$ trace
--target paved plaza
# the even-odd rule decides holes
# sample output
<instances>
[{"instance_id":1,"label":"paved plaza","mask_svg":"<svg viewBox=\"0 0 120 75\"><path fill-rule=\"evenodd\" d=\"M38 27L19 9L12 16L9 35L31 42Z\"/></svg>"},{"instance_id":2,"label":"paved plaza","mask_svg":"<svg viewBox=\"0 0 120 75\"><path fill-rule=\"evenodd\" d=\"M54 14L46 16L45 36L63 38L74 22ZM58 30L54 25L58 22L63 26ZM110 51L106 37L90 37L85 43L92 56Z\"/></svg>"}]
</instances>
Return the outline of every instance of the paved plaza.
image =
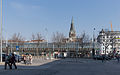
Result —
<instances>
[{"instance_id":1,"label":"paved plaza","mask_svg":"<svg viewBox=\"0 0 120 75\"><path fill-rule=\"evenodd\" d=\"M0 75L120 75L120 63L119 63L115 60L106 61L102 63L102 61L101 60L85 59L66 58L66 59L49 60L38 58L37 58L33 60L33 64L31 65L26 65L22 63L17 63L18 69L16 70L17 69L8 70L10 69L4 70L4 66L2 63L0 66Z\"/></svg>"}]
</instances>

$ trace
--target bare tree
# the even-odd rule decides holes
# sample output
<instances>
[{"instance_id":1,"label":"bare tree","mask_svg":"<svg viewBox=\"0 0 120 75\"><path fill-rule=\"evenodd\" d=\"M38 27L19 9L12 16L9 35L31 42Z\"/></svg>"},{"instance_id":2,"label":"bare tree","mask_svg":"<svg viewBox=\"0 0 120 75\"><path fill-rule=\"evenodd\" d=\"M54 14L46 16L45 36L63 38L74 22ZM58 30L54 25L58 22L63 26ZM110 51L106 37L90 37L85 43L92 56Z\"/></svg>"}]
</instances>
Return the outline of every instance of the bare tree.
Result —
<instances>
[{"instance_id":1,"label":"bare tree","mask_svg":"<svg viewBox=\"0 0 120 75\"><path fill-rule=\"evenodd\" d=\"M18 45L23 45L24 43L25 38L19 33L14 33L12 37L10 38L8 42L15 43Z\"/></svg>"},{"instance_id":2,"label":"bare tree","mask_svg":"<svg viewBox=\"0 0 120 75\"><path fill-rule=\"evenodd\" d=\"M90 42L89 34L88 36L85 32L81 34L79 38L82 40L79 41L83 54L82 52L83 56L84 56L86 52L84 49L84 48L86 45L87 44L91 43Z\"/></svg>"},{"instance_id":3,"label":"bare tree","mask_svg":"<svg viewBox=\"0 0 120 75\"><path fill-rule=\"evenodd\" d=\"M64 34L59 32L55 32L54 34L53 32L52 41L55 42L62 42L64 40L62 39L66 39L65 38Z\"/></svg>"},{"instance_id":4,"label":"bare tree","mask_svg":"<svg viewBox=\"0 0 120 75\"><path fill-rule=\"evenodd\" d=\"M89 34L88 36L85 32L81 34L79 38L81 39L80 43L82 48L83 48L85 43L89 43L90 41Z\"/></svg>"},{"instance_id":5,"label":"bare tree","mask_svg":"<svg viewBox=\"0 0 120 75\"><path fill-rule=\"evenodd\" d=\"M36 47L37 45L36 53L38 57L39 55L39 46L41 41L42 43L43 38L41 34L39 33L35 34L32 34L32 36L31 40L36 42Z\"/></svg>"},{"instance_id":6,"label":"bare tree","mask_svg":"<svg viewBox=\"0 0 120 75\"><path fill-rule=\"evenodd\" d=\"M18 33L14 33L11 39L9 40L12 40L14 42L23 42L24 40L24 39L20 33L16 34Z\"/></svg>"},{"instance_id":7,"label":"bare tree","mask_svg":"<svg viewBox=\"0 0 120 75\"><path fill-rule=\"evenodd\" d=\"M11 51L12 53L12 48L13 44L17 46L22 45L24 44L24 40L25 40L23 36L19 33L14 33L12 37L7 41L10 42L11 47Z\"/></svg>"},{"instance_id":8,"label":"bare tree","mask_svg":"<svg viewBox=\"0 0 120 75\"><path fill-rule=\"evenodd\" d=\"M43 38L41 34L39 33L37 33L36 38L38 40L44 40L41 38Z\"/></svg>"},{"instance_id":9,"label":"bare tree","mask_svg":"<svg viewBox=\"0 0 120 75\"><path fill-rule=\"evenodd\" d=\"M32 34L31 40L38 42L36 43L38 44L43 40L43 36L39 33L35 34Z\"/></svg>"},{"instance_id":10,"label":"bare tree","mask_svg":"<svg viewBox=\"0 0 120 75\"><path fill-rule=\"evenodd\" d=\"M90 40L89 35L88 36L85 32L81 34L80 38L81 38L83 43L87 43L91 41Z\"/></svg>"},{"instance_id":11,"label":"bare tree","mask_svg":"<svg viewBox=\"0 0 120 75\"><path fill-rule=\"evenodd\" d=\"M112 51L113 56L115 53L115 48L113 48L113 46L117 43L119 43L115 40L118 38L113 37L112 38L106 39L104 43L105 49L105 54L106 56L106 51L109 45L112 45L113 53ZM108 35L107 34L107 36L108 36ZM102 43L103 45L103 42Z\"/></svg>"},{"instance_id":12,"label":"bare tree","mask_svg":"<svg viewBox=\"0 0 120 75\"><path fill-rule=\"evenodd\" d=\"M31 40L35 40L35 34L32 34Z\"/></svg>"}]
</instances>

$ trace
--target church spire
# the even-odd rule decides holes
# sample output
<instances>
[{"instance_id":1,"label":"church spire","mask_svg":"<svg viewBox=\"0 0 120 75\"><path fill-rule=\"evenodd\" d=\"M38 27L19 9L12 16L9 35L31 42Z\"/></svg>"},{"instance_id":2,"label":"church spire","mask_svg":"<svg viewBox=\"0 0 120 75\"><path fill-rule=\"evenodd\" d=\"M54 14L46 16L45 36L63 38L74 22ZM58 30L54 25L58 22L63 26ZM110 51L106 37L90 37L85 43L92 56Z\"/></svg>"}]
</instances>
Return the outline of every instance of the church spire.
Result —
<instances>
[{"instance_id":1,"label":"church spire","mask_svg":"<svg viewBox=\"0 0 120 75\"><path fill-rule=\"evenodd\" d=\"M73 17L72 15L72 19L71 23L73 24Z\"/></svg>"},{"instance_id":2,"label":"church spire","mask_svg":"<svg viewBox=\"0 0 120 75\"><path fill-rule=\"evenodd\" d=\"M72 16L71 24L70 31L75 31L74 26L73 18Z\"/></svg>"},{"instance_id":3,"label":"church spire","mask_svg":"<svg viewBox=\"0 0 120 75\"><path fill-rule=\"evenodd\" d=\"M72 16L71 25L70 31L74 31L75 33L74 25L73 18Z\"/></svg>"},{"instance_id":4,"label":"church spire","mask_svg":"<svg viewBox=\"0 0 120 75\"><path fill-rule=\"evenodd\" d=\"M72 17L70 30L69 35L70 38L75 38L76 37L76 33L74 27L73 17Z\"/></svg>"}]
</instances>

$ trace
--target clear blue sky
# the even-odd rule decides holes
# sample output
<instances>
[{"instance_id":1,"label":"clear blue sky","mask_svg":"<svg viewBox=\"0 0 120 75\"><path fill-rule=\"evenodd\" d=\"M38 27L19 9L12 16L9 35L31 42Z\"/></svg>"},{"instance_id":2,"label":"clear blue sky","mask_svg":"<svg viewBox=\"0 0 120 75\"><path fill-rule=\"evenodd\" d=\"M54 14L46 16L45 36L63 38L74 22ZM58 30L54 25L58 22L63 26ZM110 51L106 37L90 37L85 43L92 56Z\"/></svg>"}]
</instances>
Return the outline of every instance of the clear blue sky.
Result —
<instances>
[{"instance_id":1,"label":"clear blue sky","mask_svg":"<svg viewBox=\"0 0 120 75\"><path fill-rule=\"evenodd\" d=\"M28 40L29 40L33 32L34 33L40 32L43 36L46 36L46 34L50 41L50 39L52 35L52 33L58 31L65 34L66 37L68 37L71 21L72 15L74 18L74 25L76 30L76 34L79 35L84 31L90 35L92 37L94 26L96 29L96 37L98 33L102 28L111 30L110 29L110 21L112 21L113 25L113 30L120 30L120 0L3 0L3 34L5 38L7 32L7 37L11 37L14 33L16 33L20 32L22 36L23 36ZM47 28L47 32L46 30Z\"/></svg>"}]
</instances>

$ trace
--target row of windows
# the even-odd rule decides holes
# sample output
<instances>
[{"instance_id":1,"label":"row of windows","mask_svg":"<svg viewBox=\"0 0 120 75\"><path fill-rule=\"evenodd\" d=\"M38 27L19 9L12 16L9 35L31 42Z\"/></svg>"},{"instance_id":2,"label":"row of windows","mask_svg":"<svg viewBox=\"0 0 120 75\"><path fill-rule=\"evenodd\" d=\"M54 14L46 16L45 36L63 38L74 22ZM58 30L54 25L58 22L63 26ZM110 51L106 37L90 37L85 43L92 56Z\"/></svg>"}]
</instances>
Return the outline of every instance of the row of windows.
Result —
<instances>
[{"instance_id":1,"label":"row of windows","mask_svg":"<svg viewBox=\"0 0 120 75\"><path fill-rule=\"evenodd\" d=\"M111 53L111 51L106 51L106 53ZM103 50L103 53L105 53L105 50Z\"/></svg>"},{"instance_id":2,"label":"row of windows","mask_svg":"<svg viewBox=\"0 0 120 75\"><path fill-rule=\"evenodd\" d=\"M108 47L107 49L112 49L112 47ZM103 51L105 49L103 46Z\"/></svg>"},{"instance_id":3,"label":"row of windows","mask_svg":"<svg viewBox=\"0 0 120 75\"><path fill-rule=\"evenodd\" d=\"M108 38L120 38L120 36L112 36L114 37L110 36L103 36L104 39L105 37Z\"/></svg>"},{"instance_id":4,"label":"row of windows","mask_svg":"<svg viewBox=\"0 0 120 75\"><path fill-rule=\"evenodd\" d=\"M103 39L103 40L100 41L104 42L112 42L112 40L108 40ZM120 39L116 39L115 42L120 42Z\"/></svg>"},{"instance_id":5,"label":"row of windows","mask_svg":"<svg viewBox=\"0 0 120 75\"><path fill-rule=\"evenodd\" d=\"M116 47L120 48L120 44L119 43L115 44L109 43L110 44L106 43L107 44L103 43L102 46L110 45L108 46L110 47L111 46L112 48L112 44L115 48Z\"/></svg>"},{"instance_id":6,"label":"row of windows","mask_svg":"<svg viewBox=\"0 0 120 75\"><path fill-rule=\"evenodd\" d=\"M107 47L107 49L114 49L111 47ZM105 49L103 46L103 51ZM119 49L120 49L120 47L116 48Z\"/></svg>"},{"instance_id":7,"label":"row of windows","mask_svg":"<svg viewBox=\"0 0 120 75\"><path fill-rule=\"evenodd\" d=\"M112 53L112 51L106 51L106 53ZM103 53L105 53L105 50L103 50ZM119 52L118 50L117 52Z\"/></svg>"}]
</instances>

